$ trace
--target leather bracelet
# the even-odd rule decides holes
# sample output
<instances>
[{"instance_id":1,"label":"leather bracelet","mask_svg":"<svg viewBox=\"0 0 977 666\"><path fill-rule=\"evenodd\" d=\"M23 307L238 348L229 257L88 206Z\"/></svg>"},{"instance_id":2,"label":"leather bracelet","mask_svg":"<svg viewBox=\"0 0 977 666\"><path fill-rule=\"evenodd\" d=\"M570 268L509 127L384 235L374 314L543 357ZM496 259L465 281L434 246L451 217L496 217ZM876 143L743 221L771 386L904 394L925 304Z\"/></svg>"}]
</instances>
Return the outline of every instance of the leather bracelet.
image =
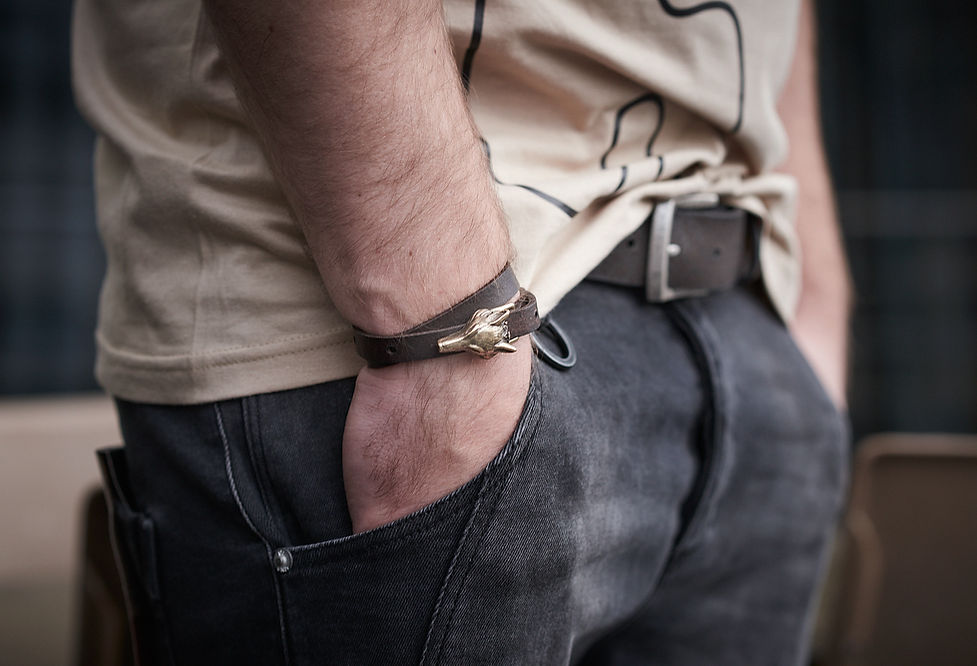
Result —
<instances>
[{"instance_id":1,"label":"leather bracelet","mask_svg":"<svg viewBox=\"0 0 977 666\"><path fill-rule=\"evenodd\" d=\"M535 297L532 293L520 288L511 267L507 264L494 279L460 302L426 321L394 336L372 335L354 326L354 340L357 353L367 361L370 367L381 367L402 362L427 359L466 351L488 359L497 354L517 351L512 344L518 337L534 332L540 325ZM508 302L517 294L515 301Z\"/></svg>"}]
</instances>

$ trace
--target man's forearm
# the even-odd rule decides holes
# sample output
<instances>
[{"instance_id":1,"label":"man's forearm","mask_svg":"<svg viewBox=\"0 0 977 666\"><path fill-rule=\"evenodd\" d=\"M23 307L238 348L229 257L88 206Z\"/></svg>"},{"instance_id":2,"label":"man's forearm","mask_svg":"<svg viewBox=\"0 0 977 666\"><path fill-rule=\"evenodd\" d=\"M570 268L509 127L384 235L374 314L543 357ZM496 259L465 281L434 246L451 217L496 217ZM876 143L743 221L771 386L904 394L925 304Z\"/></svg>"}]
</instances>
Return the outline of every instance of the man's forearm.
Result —
<instances>
[{"instance_id":1,"label":"man's forearm","mask_svg":"<svg viewBox=\"0 0 977 666\"><path fill-rule=\"evenodd\" d=\"M240 95L264 143L282 188L304 232L327 289L338 310L352 323L372 333L395 334L449 307L492 279L509 257L508 231L467 106L443 24L440 0L342 0L322 1L204 0ZM531 360L527 338L515 343L519 351L486 361L467 354L359 371L343 438L344 483L354 532L368 529L408 514L465 483L496 455L514 429L528 391Z\"/></svg>"},{"instance_id":2,"label":"man's forearm","mask_svg":"<svg viewBox=\"0 0 977 666\"><path fill-rule=\"evenodd\" d=\"M813 3L804 2L795 60L779 108L791 142L791 152L783 169L796 177L799 185L797 228L802 254L802 290L797 312L791 328L800 346L807 355L832 398L840 405L844 405L847 368L847 351L852 293L850 278L842 244L831 184L824 153L819 114Z\"/></svg>"},{"instance_id":3,"label":"man's forearm","mask_svg":"<svg viewBox=\"0 0 977 666\"><path fill-rule=\"evenodd\" d=\"M347 320L373 333L394 334L444 309L491 279L509 256L508 233L469 113L444 27L440 0L319 2L312 0L284 3L255 0L206 0L207 9L241 96L263 140L285 194L304 231L330 296Z\"/></svg>"}]
</instances>

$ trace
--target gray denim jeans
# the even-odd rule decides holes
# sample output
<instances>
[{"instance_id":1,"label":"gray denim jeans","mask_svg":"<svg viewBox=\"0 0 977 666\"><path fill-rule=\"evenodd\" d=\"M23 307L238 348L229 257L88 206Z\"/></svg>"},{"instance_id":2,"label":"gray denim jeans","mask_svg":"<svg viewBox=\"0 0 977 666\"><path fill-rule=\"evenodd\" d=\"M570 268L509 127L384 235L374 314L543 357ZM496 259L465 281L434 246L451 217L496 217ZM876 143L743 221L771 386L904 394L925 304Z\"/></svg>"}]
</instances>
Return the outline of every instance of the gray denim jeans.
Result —
<instances>
[{"instance_id":1,"label":"gray denim jeans","mask_svg":"<svg viewBox=\"0 0 977 666\"><path fill-rule=\"evenodd\" d=\"M846 418L836 410L780 321L750 287L665 305L646 304L634 290L583 282L567 296L553 314L578 349L578 365L564 372L537 361L519 428L496 459L472 481L427 508L371 532L351 536L342 483L340 445L352 379L205 405L170 407L118 402L126 448L102 453L133 603L137 606L141 649L160 664L545 664L784 665L804 663L812 603L846 485L849 437Z\"/></svg>"}]
</instances>

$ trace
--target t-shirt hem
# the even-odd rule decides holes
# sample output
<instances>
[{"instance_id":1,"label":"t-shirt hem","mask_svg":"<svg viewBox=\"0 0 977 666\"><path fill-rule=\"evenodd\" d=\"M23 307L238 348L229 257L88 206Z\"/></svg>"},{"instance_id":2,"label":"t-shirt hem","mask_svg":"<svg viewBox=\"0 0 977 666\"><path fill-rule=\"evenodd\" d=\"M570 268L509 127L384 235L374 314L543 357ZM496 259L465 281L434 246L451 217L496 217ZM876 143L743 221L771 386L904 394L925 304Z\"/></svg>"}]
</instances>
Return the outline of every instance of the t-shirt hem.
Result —
<instances>
[{"instance_id":1,"label":"t-shirt hem","mask_svg":"<svg viewBox=\"0 0 977 666\"><path fill-rule=\"evenodd\" d=\"M130 401L157 404L199 404L263 393L292 389L355 376L365 363L357 354L351 337L326 336L321 338L305 338L274 342L255 347L203 355L149 356L118 349L99 339L95 373L97 381L110 395Z\"/></svg>"}]
</instances>

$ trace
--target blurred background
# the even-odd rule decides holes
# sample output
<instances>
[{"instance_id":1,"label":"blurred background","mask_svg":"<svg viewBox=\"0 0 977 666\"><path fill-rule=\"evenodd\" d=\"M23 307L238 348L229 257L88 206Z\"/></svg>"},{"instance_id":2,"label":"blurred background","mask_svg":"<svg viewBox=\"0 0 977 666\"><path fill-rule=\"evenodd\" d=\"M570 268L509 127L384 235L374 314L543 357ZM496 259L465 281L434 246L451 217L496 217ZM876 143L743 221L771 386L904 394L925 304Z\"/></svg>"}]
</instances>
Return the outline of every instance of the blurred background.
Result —
<instances>
[{"instance_id":1,"label":"blurred background","mask_svg":"<svg viewBox=\"0 0 977 666\"><path fill-rule=\"evenodd\" d=\"M961 0L821 0L819 5L823 123L858 300L855 315L851 411L856 442L877 433L977 433L977 38L977 5ZM81 602L77 578L82 572L81 497L96 477L92 448L118 440L107 400L98 394L92 375L95 312L104 259L95 231L91 185L92 134L73 108L69 70L70 1L6 0L0 7L0 369L0 535L0 662L7 664L69 664L78 632L73 620ZM977 635L977 589L971 579L957 582L971 599L969 626ZM949 528L977 531L976 504L970 504ZM941 450L948 439L906 440ZM27 637L40 626L51 639L41 644ZM977 480L973 476L959 480L963 488ZM953 470L967 466L954 458Z\"/></svg>"}]
</instances>

